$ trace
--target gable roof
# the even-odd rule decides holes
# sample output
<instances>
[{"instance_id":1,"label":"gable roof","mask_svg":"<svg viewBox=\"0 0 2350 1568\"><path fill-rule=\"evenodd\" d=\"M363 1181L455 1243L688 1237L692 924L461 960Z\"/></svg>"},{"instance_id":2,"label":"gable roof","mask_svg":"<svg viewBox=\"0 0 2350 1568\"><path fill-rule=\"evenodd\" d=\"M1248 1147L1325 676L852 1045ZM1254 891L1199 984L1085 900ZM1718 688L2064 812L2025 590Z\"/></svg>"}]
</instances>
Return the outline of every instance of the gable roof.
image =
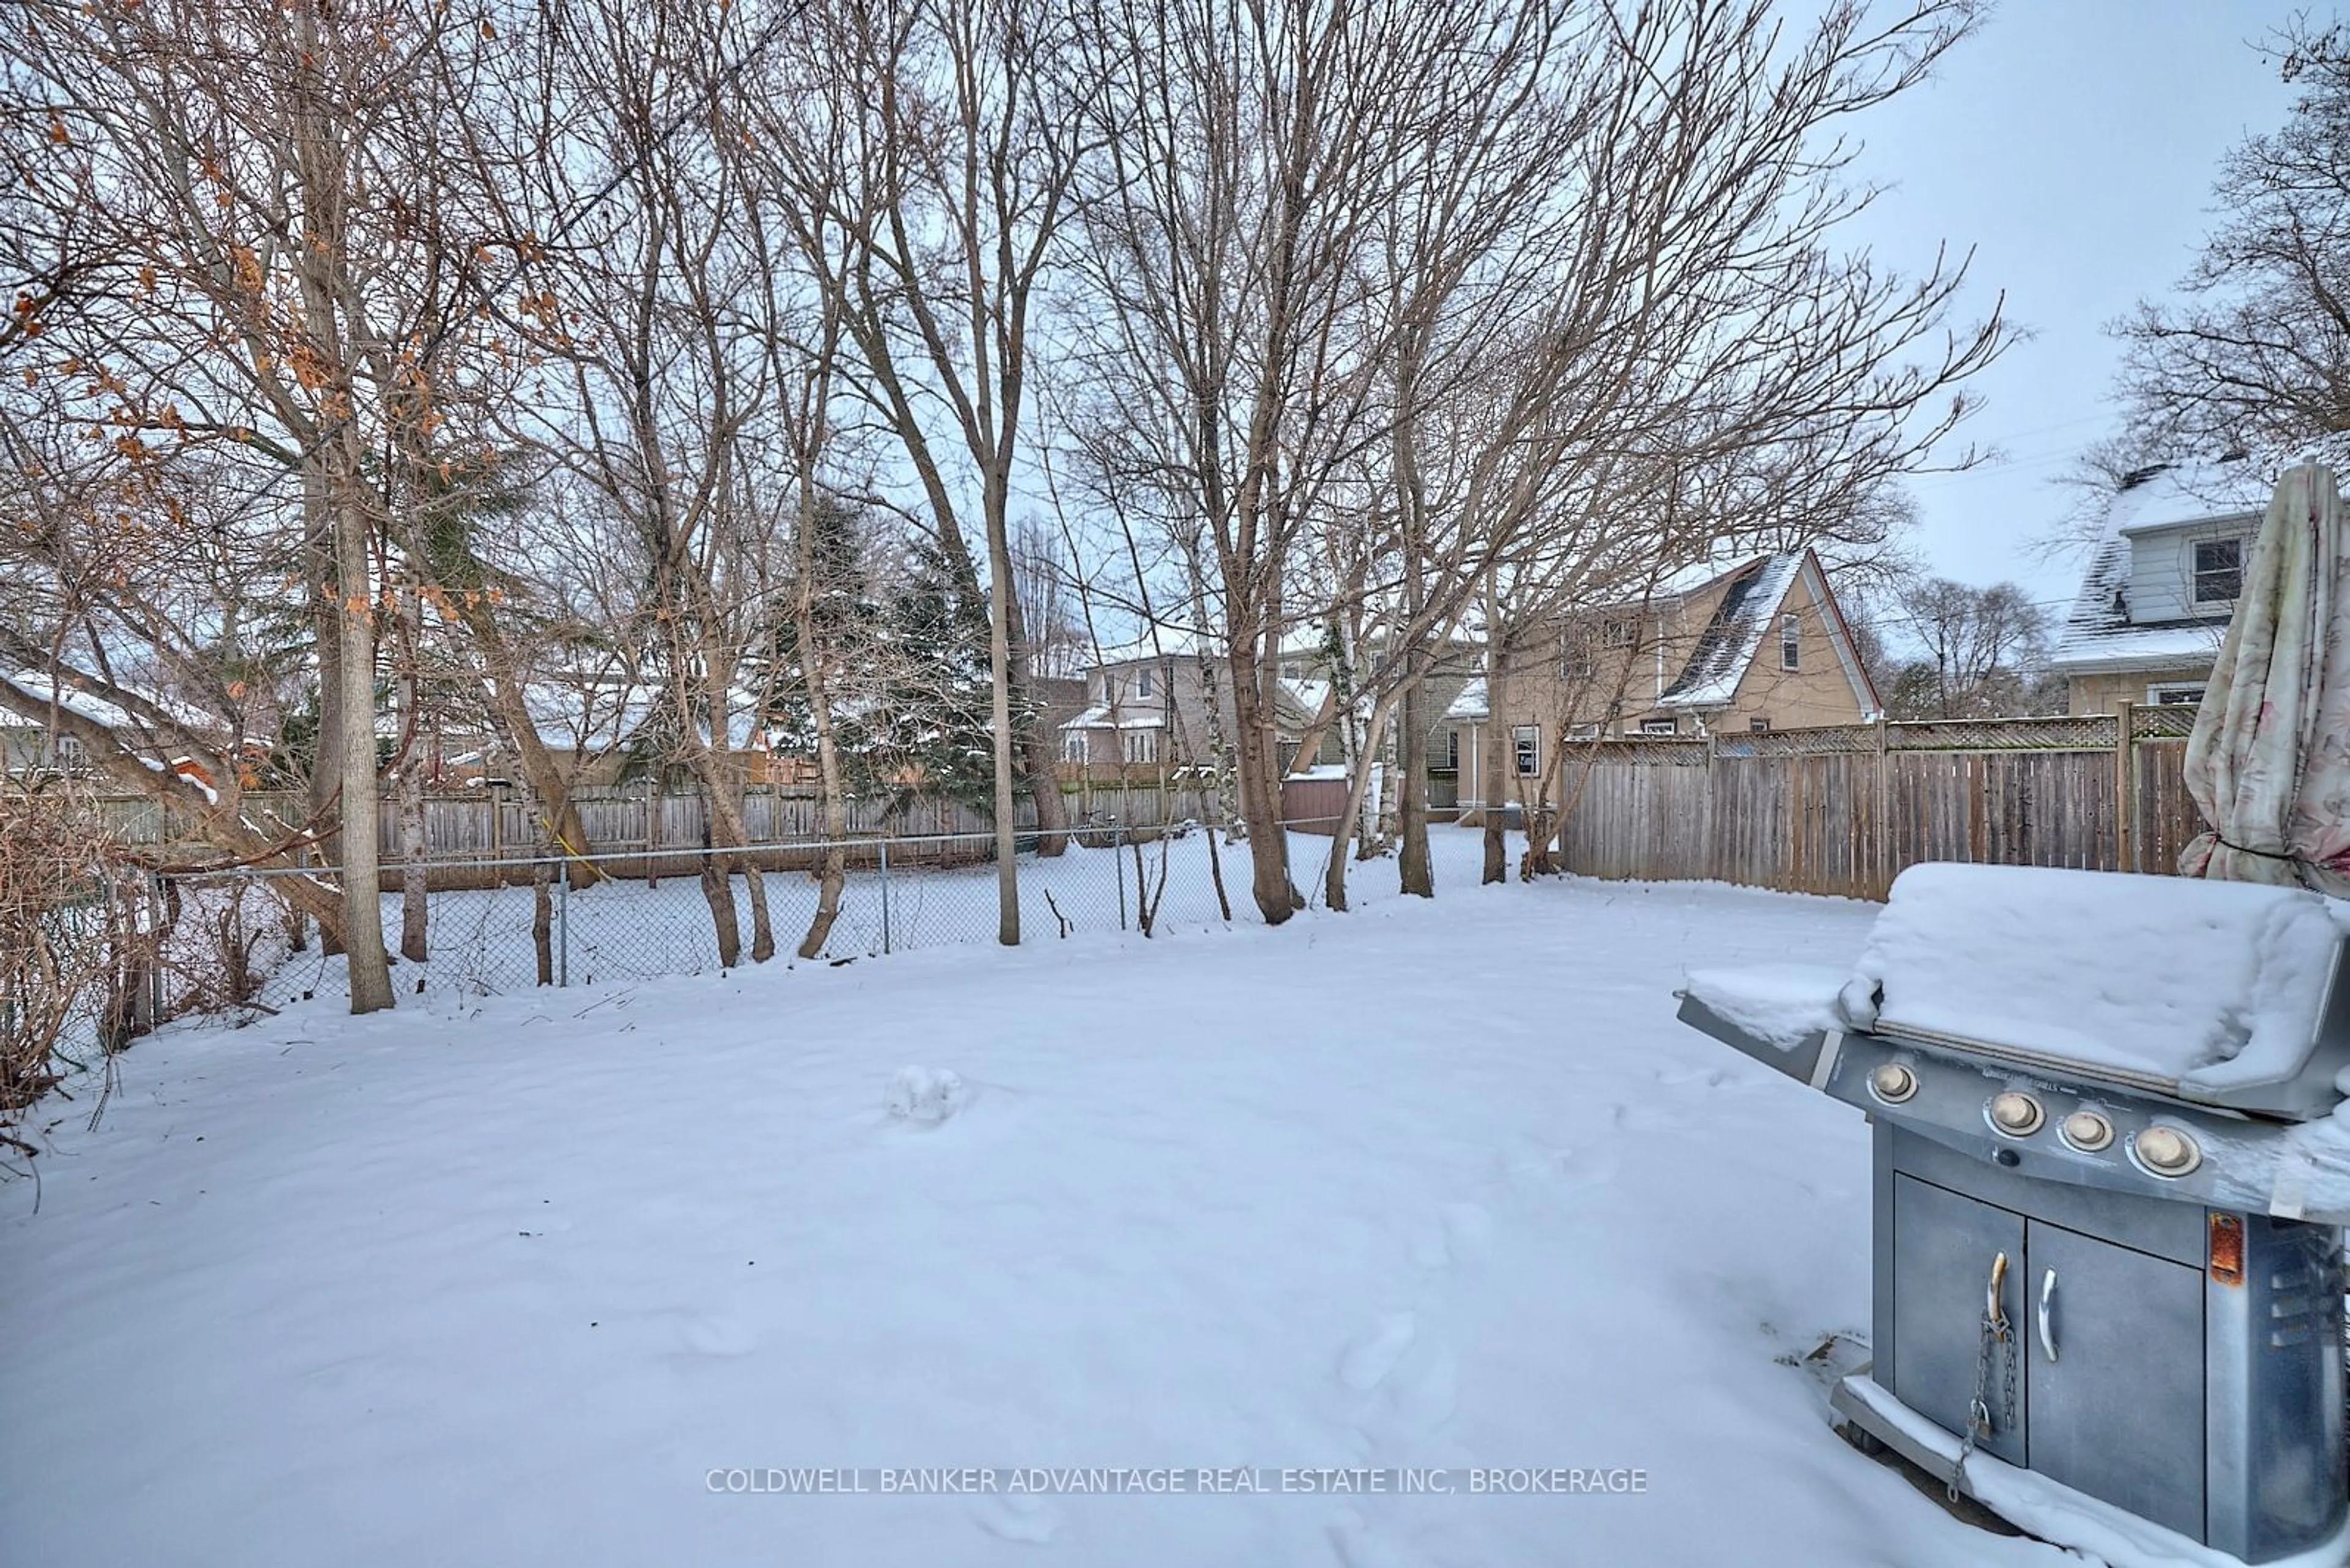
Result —
<instances>
[{"instance_id":1,"label":"gable roof","mask_svg":"<svg viewBox=\"0 0 2350 1568\"><path fill-rule=\"evenodd\" d=\"M1804 556L1798 552L1762 557L1735 571L1712 617L1680 672L1659 697L1658 707L1726 707L1770 628L1771 618L1803 566Z\"/></svg>"},{"instance_id":2,"label":"gable roof","mask_svg":"<svg viewBox=\"0 0 2350 1568\"><path fill-rule=\"evenodd\" d=\"M1827 638L1864 718L1882 711L1882 703L1851 639L1840 609L1813 552L1809 548L1758 557L1713 581L1729 581L1712 616L1680 671L1655 703L1655 708L1699 711L1728 707L1766 641L1790 590L1801 579L1809 587Z\"/></svg>"},{"instance_id":3,"label":"gable roof","mask_svg":"<svg viewBox=\"0 0 2350 1568\"><path fill-rule=\"evenodd\" d=\"M2106 540L2095 553L2049 661L2052 670L2079 673L2167 669L2216 659L2230 617L2207 616L2148 623L2132 623L2126 604L2133 556L2130 538L2117 534Z\"/></svg>"},{"instance_id":4,"label":"gable roof","mask_svg":"<svg viewBox=\"0 0 2350 1568\"><path fill-rule=\"evenodd\" d=\"M2263 509L2252 477L2242 471L2168 464L2147 472L2116 493L2107 515L2107 534L2088 560L2079 589L2049 660L2052 670L2079 674L2171 669L2216 659L2230 616L2178 617L2157 622L2133 622L2127 607L2136 537L2154 531L2238 518L2256 520Z\"/></svg>"}]
</instances>

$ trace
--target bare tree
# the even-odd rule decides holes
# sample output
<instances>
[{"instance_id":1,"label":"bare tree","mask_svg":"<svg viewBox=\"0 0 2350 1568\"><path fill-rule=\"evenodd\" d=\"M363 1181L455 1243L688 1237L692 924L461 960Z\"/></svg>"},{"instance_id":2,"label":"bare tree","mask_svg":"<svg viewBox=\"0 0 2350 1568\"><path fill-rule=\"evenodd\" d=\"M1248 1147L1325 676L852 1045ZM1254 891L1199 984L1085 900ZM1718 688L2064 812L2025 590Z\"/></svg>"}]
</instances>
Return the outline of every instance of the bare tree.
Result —
<instances>
[{"instance_id":1,"label":"bare tree","mask_svg":"<svg viewBox=\"0 0 2350 1568\"><path fill-rule=\"evenodd\" d=\"M2143 303L2116 327L2128 348L2121 386L2127 415L2128 465L2245 452L2268 469L2314 452L2338 464L2350 455L2350 31L2338 22L2319 25L2304 14L2271 39L2266 50L2301 93L2282 128L2250 135L2222 159L2214 192L2218 222L2174 303Z\"/></svg>"},{"instance_id":2,"label":"bare tree","mask_svg":"<svg viewBox=\"0 0 2350 1568\"><path fill-rule=\"evenodd\" d=\"M1898 595L1890 611L1895 625L1923 650L1923 657L1897 665L1887 694L1890 716L1899 719L1950 719L2015 716L2063 706L2062 683L2051 688L2046 669L2052 624L2046 611L2012 582L1980 587L1937 577L1916 582Z\"/></svg>"}]
</instances>

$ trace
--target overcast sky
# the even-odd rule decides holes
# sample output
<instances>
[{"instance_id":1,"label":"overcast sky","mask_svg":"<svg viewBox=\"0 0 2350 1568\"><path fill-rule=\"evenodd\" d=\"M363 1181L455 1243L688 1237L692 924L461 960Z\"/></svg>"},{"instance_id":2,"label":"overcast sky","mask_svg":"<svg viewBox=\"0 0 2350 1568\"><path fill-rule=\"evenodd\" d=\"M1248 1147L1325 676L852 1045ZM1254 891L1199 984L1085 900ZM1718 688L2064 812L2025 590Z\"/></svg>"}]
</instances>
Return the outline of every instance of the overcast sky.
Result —
<instances>
[{"instance_id":1,"label":"overcast sky","mask_svg":"<svg viewBox=\"0 0 2350 1568\"><path fill-rule=\"evenodd\" d=\"M2012 578L2042 599L2070 601L2078 563L2036 561L2026 547L2064 513L2069 493L2053 483L2082 445L2111 431L2117 346L2103 329L2139 298L2164 296L2189 265L2210 220L2210 188L2220 157L2246 132L2280 125L2293 95L2253 47L2296 7L2255 0L2005 0L1981 33L1947 57L1938 78L1866 118L1861 173L1897 185L1861 223L1879 255L1914 269L1930 260L1937 240L1976 246L1972 294L1980 312L2004 288L2011 317L2034 332L1976 382L1987 403L1964 429L2007 453L1996 466L1915 481L1924 551L1934 572L1978 585Z\"/></svg>"}]
</instances>

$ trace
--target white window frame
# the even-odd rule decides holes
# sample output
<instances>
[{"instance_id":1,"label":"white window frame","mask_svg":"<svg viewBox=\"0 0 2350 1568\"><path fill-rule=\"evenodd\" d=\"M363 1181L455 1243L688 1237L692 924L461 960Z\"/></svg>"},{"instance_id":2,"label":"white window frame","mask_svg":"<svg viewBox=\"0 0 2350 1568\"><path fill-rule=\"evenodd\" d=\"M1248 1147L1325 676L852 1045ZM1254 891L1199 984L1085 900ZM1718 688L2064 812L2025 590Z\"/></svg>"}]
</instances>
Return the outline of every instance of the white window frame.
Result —
<instances>
[{"instance_id":1,"label":"white window frame","mask_svg":"<svg viewBox=\"0 0 2350 1568\"><path fill-rule=\"evenodd\" d=\"M1136 680L1136 694L1138 698L1148 699L1154 695L1153 671L1147 667L1138 672Z\"/></svg>"},{"instance_id":2,"label":"white window frame","mask_svg":"<svg viewBox=\"0 0 2350 1568\"><path fill-rule=\"evenodd\" d=\"M1126 763L1132 765L1155 764L1158 760L1158 731L1151 729L1135 729L1122 732L1122 754Z\"/></svg>"},{"instance_id":3,"label":"white window frame","mask_svg":"<svg viewBox=\"0 0 2350 1568\"><path fill-rule=\"evenodd\" d=\"M1063 761L1083 765L1089 763L1089 738L1087 732L1081 730L1072 730L1064 734Z\"/></svg>"},{"instance_id":4,"label":"white window frame","mask_svg":"<svg viewBox=\"0 0 2350 1568\"><path fill-rule=\"evenodd\" d=\"M1458 773L1461 764L1461 737L1460 730L1455 727L1447 730L1446 742L1446 760L1443 765L1445 771Z\"/></svg>"},{"instance_id":5,"label":"white window frame","mask_svg":"<svg viewBox=\"0 0 2350 1568\"><path fill-rule=\"evenodd\" d=\"M1569 682L1590 680L1596 674L1596 665L1592 631L1586 627L1569 628L1565 635L1561 662L1562 678Z\"/></svg>"},{"instance_id":6,"label":"white window frame","mask_svg":"<svg viewBox=\"0 0 2350 1568\"><path fill-rule=\"evenodd\" d=\"M1581 723L1569 726L1565 738L1570 742L1590 742L1602 738L1603 726L1596 723Z\"/></svg>"},{"instance_id":7,"label":"white window frame","mask_svg":"<svg viewBox=\"0 0 2350 1568\"><path fill-rule=\"evenodd\" d=\"M1639 732L1645 735L1670 735L1678 733L1678 721L1671 718L1651 718L1641 721Z\"/></svg>"},{"instance_id":8,"label":"white window frame","mask_svg":"<svg viewBox=\"0 0 2350 1568\"><path fill-rule=\"evenodd\" d=\"M1785 612L1779 618L1780 669L1784 671L1800 672L1801 618L1798 612Z\"/></svg>"},{"instance_id":9,"label":"white window frame","mask_svg":"<svg viewBox=\"0 0 2350 1568\"><path fill-rule=\"evenodd\" d=\"M2199 705L2209 684L2208 680L2154 682L2147 687L2145 701L2149 706L2178 706Z\"/></svg>"},{"instance_id":10,"label":"white window frame","mask_svg":"<svg viewBox=\"0 0 2350 1568\"><path fill-rule=\"evenodd\" d=\"M1603 622L1600 640L1603 647L1609 649L1624 649L1635 647L1638 640L1638 618L1629 615L1607 618Z\"/></svg>"},{"instance_id":11,"label":"white window frame","mask_svg":"<svg viewBox=\"0 0 2350 1568\"><path fill-rule=\"evenodd\" d=\"M2231 607L2241 592L2243 574L2247 564L2245 542L2240 535L2225 538L2196 540L2189 544L2188 564L2189 596L2193 606L2199 607ZM2203 578L2232 571L2238 592L2223 597L2207 596L2203 589ZM2231 546L2236 554L2233 568L2204 568L2199 564L2201 554L2207 548L2216 549L2222 546Z\"/></svg>"},{"instance_id":12,"label":"white window frame","mask_svg":"<svg viewBox=\"0 0 2350 1568\"><path fill-rule=\"evenodd\" d=\"M1749 731L1752 733L1765 733L1771 731L1771 722L1766 715L1750 715Z\"/></svg>"},{"instance_id":13,"label":"white window frame","mask_svg":"<svg viewBox=\"0 0 2350 1568\"><path fill-rule=\"evenodd\" d=\"M1533 724L1521 724L1513 728L1513 754L1515 777L1537 777L1540 773L1540 726Z\"/></svg>"}]
</instances>

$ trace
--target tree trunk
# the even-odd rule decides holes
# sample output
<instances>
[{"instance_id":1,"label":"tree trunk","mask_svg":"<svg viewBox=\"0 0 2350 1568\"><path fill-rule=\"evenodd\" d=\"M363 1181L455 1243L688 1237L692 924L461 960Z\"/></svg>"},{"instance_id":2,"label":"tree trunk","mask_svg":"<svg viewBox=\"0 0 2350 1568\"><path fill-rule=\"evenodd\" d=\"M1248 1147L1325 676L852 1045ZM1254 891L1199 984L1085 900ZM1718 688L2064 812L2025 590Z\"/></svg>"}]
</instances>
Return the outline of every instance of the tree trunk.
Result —
<instances>
[{"instance_id":1,"label":"tree trunk","mask_svg":"<svg viewBox=\"0 0 2350 1568\"><path fill-rule=\"evenodd\" d=\"M1267 711L1253 630L1236 628L1227 633L1228 658L1234 699L1238 782L1241 815L1248 829L1252 865L1252 893L1262 916L1270 926L1285 922L1302 904L1289 875L1286 836L1281 821L1280 763L1272 717Z\"/></svg>"},{"instance_id":2,"label":"tree trunk","mask_svg":"<svg viewBox=\"0 0 2350 1568\"><path fill-rule=\"evenodd\" d=\"M1432 898L1434 892L1427 816L1427 731L1425 686L1411 668L1419 659L1416 650L1408 656L1408 682L1401 703L1399 763L1402 775L1399 782L1399 889L1405 895Z\"/></svg>"},{"instance_id":3,"label":"tree trunk","mask_svg":"<svg viewBox=\"0 0 2350 1568\"><path fill-rule=\"evenodd\" d=\"M705 801L705 816L699 882L712 914L721 969L737 968L741 958L741 941L738 911L733 898L731 857L726 856L714 842L717 813L710 803L710 782L705 774L702 781Z\"/></svg>"},{"instance_id":4,"label":"tree trunk","mask_svg":"<svg viewBox=\"0 0 2350 1568\"><path fill-rule=\"evenodd\" d=\"M322 475L313 464L303 475L307 557L310 563L313 647L318 671L317 729L314 733L308 794L311 826L317 836L319 863L331 867L339 863L340 835L333 826L341 819L342 806L338 792L341 775L343 693L341 678L342 603L334 543L334 526ZM332 929L321 928L321 951L331 957L344 950L340 920Z\"/></svg>"},{"instance_id":5,"label":"tree trunk","mask_svg":"<svg viewBox=\"0 0 2350 1568\"><path fill-rule=\"evenodd\" d=\"M429 886L425 869L424 772L417 753L422 724L416 665L421 614L412 593L400 611L407 632L407 664L400 684L401 732L408 751L399 761L398 815L400 837L402 920L400 951L404 960L422 964L428 960Z\"/></svg>"},{"instance_id":6,"label":"tree trunk","mask_svg":"<svg viewBox=\"0 0 2350 1568\"><path fill-rule=\"evenodd\" d=\"M1483 786L1480 793L1483 799L1483 859L1480 884L1500 883L1507 879L1505 818L1503 781L1512 776L1513 764L1506 728L1497 722L1501 705L1496 701L1489 705L1489 711L1496 717L1486 724L1486 754Z\"/></svg>"},{"instance_id":7,"label":"tree trunk","mask_svg":"<svg viewBox=\"0 0 2350 1568\"><path fill-rule=\"evenodd\" d=\"M344 933L351 1012L359 1015L394 1006L382 926L380 864L379 801L373 695L373 636L369 607L367 536L364 519L346 513L338 542L347 606L356 597L359 606L343 616L340 671L344 707L341 765L342 834L341 877L348 916Z\"/></svg>"},{"instance_id":8,"label":"tree trunk","mask_svg":"<svg viewBox=\"0 0 2350 1568\"><path fill-rule=\"evenodd\" d=\"M550 888L552 878L548 864L542 858L532 866L533 913L532 929L536 970L536 984L543 987L555 984L556 972L553 945L553 907Z\"/></svg>"},{"instance_id":9,"label":"tree trunk","mask_svg":"<svg viewBox=\"0 0 2350 1568\"><path fill-rule=\"evenodd\" d=\"M993 784L1000 943L1017 946L1021 938L1017 877L1014 759L1014 736L1012 731L1009 607L1012 577L1002 495L993 495L986 510L991 592L989 597ZM1001 484L1000 477L991 476L991 485Z\"/></svg>"}]
</instances>

